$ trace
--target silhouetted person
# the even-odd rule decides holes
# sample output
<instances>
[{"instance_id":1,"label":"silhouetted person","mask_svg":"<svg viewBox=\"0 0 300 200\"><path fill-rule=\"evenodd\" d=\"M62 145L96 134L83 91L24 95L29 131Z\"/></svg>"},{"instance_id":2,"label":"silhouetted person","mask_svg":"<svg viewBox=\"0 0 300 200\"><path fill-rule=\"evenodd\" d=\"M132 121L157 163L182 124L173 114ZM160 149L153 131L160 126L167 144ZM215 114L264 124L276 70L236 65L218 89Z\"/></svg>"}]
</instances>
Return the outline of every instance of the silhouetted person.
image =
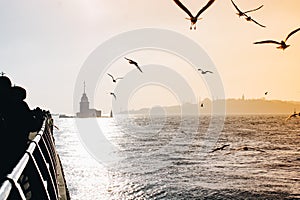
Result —
<instances>
[{"instance_id":1,"label":"silhouetted person","mask_svg":"<svg viewBox=\"0 0 300 200\"><path fill-rule=\"evenodd\" d=\"M0 113L3 106L4 107L6 106L4 105L8 102L9 102L10 93L11 87L11 82L9 78L5 76L0 76Z\"/></svg>"},{"instance_id":2,"label":"silhouetted person","mask_svg":"<svg viewBox=\"0 0 300 200\"><path fill-rule=\"evenodd\" d=\"M9 169L11 167L10 165L9 156L6 148L8 147L8 140L10 140L8 135L9 133L9 128L7 120L7 105L8 107L10 102L11 88L11 82L9 78L1 75L0 80L0 117L1 121L0 126L0 130L1 136L0 134L1 139L0 146L0 153L2 162L1 163L0 173L1 179L7 174Z\"/></svg>"},{"instance_id":3,"label":"silhouetted person","mask_svg":"<svg viewBox=\"0 0 300 200\"><path fill-rule=\"evenodd\" d=\"M9 78L2 75L1 77L0 75L0 129L1 137L3 134L1 133L5 133L7 130L7 124L5 118L5 108L7 104L8 106L9 101L11 86L11 82Z\"/></svg>"},{"instance_id":4,"label":"silhouetted person","mask_svg":"<svg viewBox=\"0 0 300 200\"><path fill-rule=\"evenodd\" d=\"M41 109L38 107L31 111L31 112L33 119L33 120L30 126L30 131L33 132L38 131L42 128L43 122L46 116L47 116L45 112Z\"/></svg>"},{"instance_id":5,"label":"silhouetted person","mask_svg":"<svg viewBox=\"0 0 300 200\"><path fill-rule=\"evenodd\" d=\"M43 113L40 108L33 111L29 108L26 102L24 101L26 97L26 91L24 88L17 86L11 87L11 81L6 77L2 76L0 79L0 92L1 96L0 105L0 110L1 116L3 120L3 126L1 129L1 140L0 144L1 164L1 168L0 172L2 178L12 171L12 170L24 154L26 149L28 146L28 137L30 132L38 131L41 128L43 120Z\"/></svg>"},{"instance_id":6,"label":"silhouetted person","mask_svg":"<svg viewBox=\"0 0 300 200\"><path fill-rule=\"evenodd\" d=\"M11 90L11 106L10 110L12 119L16 120L20 125L18 129L19 131L30 132L38 131L38 129L40 121L41 120L37 118L43 117L38 113L42 113L41 109L38 109L41 111L31 111L29 107L25 101L24 101L26 97L26 90L23 88L18 86L14 86Z\"/></svg>"},{"instance_id":7,"label":"silhouetted person","mask_svg":"<svg viewBox=\"0 0 300 200\"><path fill-rule=\"evenodd\" d=\"M5 76L1 75L3 76L0 76L0 121L1 119L0 127L1 133L3 132L7 125L6 124L5 117L5 113L6 107L9 103L10 102L11 82L9 78Z\"/></svg>"}]
</instances>

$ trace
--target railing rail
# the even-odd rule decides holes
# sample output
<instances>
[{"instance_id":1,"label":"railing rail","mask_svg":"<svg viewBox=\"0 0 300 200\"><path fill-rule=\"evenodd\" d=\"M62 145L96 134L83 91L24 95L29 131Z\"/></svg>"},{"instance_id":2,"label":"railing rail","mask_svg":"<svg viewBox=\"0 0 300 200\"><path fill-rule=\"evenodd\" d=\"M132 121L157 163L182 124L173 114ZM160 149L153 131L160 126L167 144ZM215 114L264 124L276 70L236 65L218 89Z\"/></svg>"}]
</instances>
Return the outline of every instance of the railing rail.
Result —
<instances>
[{"instance_id":1,"label":"railing rail","mask_svg":"<svg viewBox=\"0 0 300 200\"><path fill-rule=\"evenodd\" d=\"M30 199L53 200L60 199L58 183L58 174L57 170L58 164L58 156L55 149L54 139L52 134L53 132L53 122L52 118L45 118L42 128L31 141L26 151L18 163L14 168L11 173L7 175L2 184L0 188L0 200L15 199Z\"/></svg>"}]
</instances>

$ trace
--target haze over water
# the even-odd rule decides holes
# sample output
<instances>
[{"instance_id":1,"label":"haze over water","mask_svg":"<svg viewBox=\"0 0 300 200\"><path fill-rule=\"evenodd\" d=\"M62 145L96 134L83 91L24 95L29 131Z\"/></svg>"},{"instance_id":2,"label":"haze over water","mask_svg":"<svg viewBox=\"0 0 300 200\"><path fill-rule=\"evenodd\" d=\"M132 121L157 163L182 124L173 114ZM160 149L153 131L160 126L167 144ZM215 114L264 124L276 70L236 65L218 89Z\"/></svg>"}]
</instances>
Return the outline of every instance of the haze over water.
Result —
<instances>
[{"instance_id":1,"label":"haze over water","mask_svg":"<svg viewBox=\"0 0 300 200\"><path fill-rule=\"evenodd\" d=\"M104 166L96 161L92 157L82 146L80 142L74 119L55 119L55 123L61 129L54 133L58 152L61 158L72 199L300 199L300 157L299 136L300 121L296 119L285 121L286 116L259 115L259 116L251 115L247 116L227 116L224 128L213 148L227 144L231 145L222 150L211 153L200 152L202 136L206 132L210 119L210 117L201 116L199 126L195 127L195 118L187 117L154 117L150 118L144 117L135 117L117 121L113 119L98 119L100 126L106 128L105 134L108 139L119 148L117 153L124 159L114 165ZM179 124L184 121L189 125L182 133ZM180 143L172 142L173 138L185 137L189 140L180 140ZM140 131L143 126L148 127L144 132ZM138 126L129 126L132 121ZM157 125L149 128L149 123Z\"/></svg>"},{"instance_id":2,"label":"haze over water","mask_svg":"<svg viewBox=\"0 0 300 200\"><path fill-rule=\"evenodd\" d=\"M140 109L147 107L205 103L197 110L211 114L206 99L236 99L242 97L243 101L239 101L242 113L259 112L286 113L299 112L300 103L299 73L300 31L288 40L289 48L284 51L276 49L276 45L256 45L252 43L264 40L284 40L290 32L300 27L299 0L246 1L233 0L243 12L264 5L256 12L252 12L251 17L267 27L263 28L254 23L236 15L237 11L230 0L215 1L202 15L203 19L197 22L197 30L189 30L190 21L183 19L189 16L172 1L117 0L113 1L101 0L44 0L31 0L29 1L0 1L0 22L1 26L0 43L0 70L14 80L13 84L22 85L28 92L26 101L31 108L38 106L53 113L78 113L82 91L82 82L87 81L86 91L91 107L106 113ZM187 117L134 117L116 120L107 118L97 119L107 139L119 149L111 155L122 159L113 165L98 162L89 154L80 141L75 119L65 119L55 118L55 123L60 129L55 131L57 149L61 158L72 199L255 199L300 199L300 122L299 118L285 121L286 116L276 115L244 116L227 116L224 128L220 135L204 138L211 118L203 116L198 119ZM109 55L126 46L133 44L139 37L148 42L151 38L144 35L135 35L123 43L117 42L110 52L107 46L102 53L94 54L98 48L116 36L124 35L134 30L138 31L147 28L168 31L184 36L200 47L211 62L191 63L187 56L197 53L198 60L205 61L190 44L184 54L171 54L175 49L148 49L149 46L139 46L116 55ZM130 85L139 78L143 81L149 74L149 80L133 87L128 93L128 99L123 99L116 89L118 85L125 86ZM194 14L209 1L182 0L183 4ZM168 40L172 35L168 34L166 38L153 39L159 45L166 41L181 50L186 40ZM216 77L222 83L219 88L222 95L212 95L208 81ZM123 59L126 56L138 61L143 71L132 78L128 77L136 68ZM230 145L210 154L202 151L206 146L205 140L218 141L210 149ZM95 67L86 74L81 72L92 54L96 57L93 63ZM174 79L171 85L155 84L151 81L160 76L165 80ZM153 72L154 65L167 67L170 71L162 74L162 67L151 77L148 72ZM115 84L106 73L125 78ZM292 101L289 106L285 102L269 101L268 105L261 101L261 105L253 101L272 100ZM236 111L238 104L228 102L226 110ZM213 70L211 74L202 75L198 69ZM119 109L113 106L120 100L124 103ZM186 88L191 89L192 99L188 98ZM117 98L113 99L109 92L116 92ZM100 63L106 58L112 58L105 64ZM190 87L180 89L184 82ZM177 96L183 96L182 102L178 102ZM179 74L176 78L170 72ZM83 76L82 80L77 77Z\"/></svg>"},{"instance_id":3,"label":"haze over water","mask_svg":"<svg viewBox=\"0 0 300 200\"><path fill-rule=\"evenodd\" d=\"M267 28L262 28L253 23L248 22L236 15L236 10L230 1L217 1L205 12L200 16L204 18L197 23L197 31L189 31L190 21L183 19L188 16L172 1L149 1L133 0L129 3L122 0L111 1L103 0L65 0L43 1L33 0L29 2L1 1L0 6L1 14L0 23L2 27L0 53L0 70L13 79L16 85L21 85L30 91L26 100L31 107L38 106L49 110L54 113L74 113L71 103L74 89L74 84L82 66L89 54L105 41L118 34L137 29L148 27L171 30L182 34L192 39L202 47L213 60L222 79L227 98L240 98L244 93L247 98L261 98L265 92L269 91L267 99L292 100L300 101L300 87L294 84L298 82L299 67L300 37L299 32L287 41L292 46L283 52L272 45L255 46L253 42L267 39L278 40L284 39L290 31L294 30L300 26L299 0L289 0L287 4L281 0L263 1L246 1L238 0L234 1L242 11L253 9L263 4L263 8L251 14L254 19L267 26ZM153 55L146 51L134 53L131 57L143 64L162 64L183 69L182 74L188 76L191 83L195 89L199 88L198 81L194 81L193 74L189 73L187 64L164 54ZM105 77L106 83L100 86L104 94L95 100L95 107L109 113L111 108L110 96L105 94L112 89L109 77ZM116 76L124 76L132 67L127 65L122 58L113 65L109 72ZM194 14L207 2L195 0L181 0ZM202 98L208 97L200 89L196 94ZM208 70L208 66L204 63L200 66L194 66ZM91 89L87 88L88 97L92 98ZM174 103L168 99L167 104ZM91 83L86 79L88 87ZM75 99L76 105L80 99ZM58 97L53 99L53 94Z\"/></svg>"}]
</instances>

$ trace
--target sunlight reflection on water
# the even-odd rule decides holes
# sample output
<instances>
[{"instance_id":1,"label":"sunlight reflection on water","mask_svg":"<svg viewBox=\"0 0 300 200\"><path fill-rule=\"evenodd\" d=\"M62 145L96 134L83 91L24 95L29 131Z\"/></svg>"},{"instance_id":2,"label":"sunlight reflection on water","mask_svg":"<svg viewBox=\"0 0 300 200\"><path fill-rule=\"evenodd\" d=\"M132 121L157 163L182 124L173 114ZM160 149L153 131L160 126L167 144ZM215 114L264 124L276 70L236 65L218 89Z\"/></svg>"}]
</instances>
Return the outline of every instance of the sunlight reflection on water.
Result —
<instances>
[{"instance_id":1,"label":"sunlight reflection on water","mask_svg":"<svg viewBox=\"0 0 300 200\"><path fill-rule=\"evenodd\" d=\"M183 134L178 128L180 118L171 117L166 120L164 126L153 126L145 130L129 128L125 125L131 121L140 126L149 123L149 119L137 117L117 122L113 119L97 119L107 138L119 149L117 153L123 160L112 165L105 167L93 159L80 142L74 119L55 119L56 125L61 129L55 132L56 145L63 164L68 185L72 199L195 199L199 198L222 199L295 199L300 198L299 188L300 178L300 121L292 121L284 122L285 116L229 116L226 120L225 127L215 147L219 147L225 144L231 144L223 150L205 154L199 153L201 137L209 125L209 118L201 117L201 127L193 127L193 122L189 120L190 126ZM193 139L193 143L171 143L173 137L184 137L188 135ZM160 119L151 119L159 123ZM136 130L140 131L136 137L135 133Z\"/></svg>"}]
</instances>

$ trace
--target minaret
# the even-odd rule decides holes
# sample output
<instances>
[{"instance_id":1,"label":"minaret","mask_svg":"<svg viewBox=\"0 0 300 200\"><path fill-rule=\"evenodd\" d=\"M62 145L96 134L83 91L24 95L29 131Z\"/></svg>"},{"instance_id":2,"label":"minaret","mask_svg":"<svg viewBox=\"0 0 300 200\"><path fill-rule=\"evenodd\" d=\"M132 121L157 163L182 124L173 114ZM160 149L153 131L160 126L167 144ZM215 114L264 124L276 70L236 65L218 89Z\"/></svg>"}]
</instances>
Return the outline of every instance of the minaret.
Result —
<instances>
[{"instance_id":1,"label":"minaret","mask_svg":"<svg viewBox=\"0 0 300 200\"><path fill-rule=\"evenodd\" d=\"M80 105L80 113L87 113L89 110L89 103L88 98L85 91L86 85L84 80L84 89L83 94L81 98Z\"/></svg>"}]
</instances>

